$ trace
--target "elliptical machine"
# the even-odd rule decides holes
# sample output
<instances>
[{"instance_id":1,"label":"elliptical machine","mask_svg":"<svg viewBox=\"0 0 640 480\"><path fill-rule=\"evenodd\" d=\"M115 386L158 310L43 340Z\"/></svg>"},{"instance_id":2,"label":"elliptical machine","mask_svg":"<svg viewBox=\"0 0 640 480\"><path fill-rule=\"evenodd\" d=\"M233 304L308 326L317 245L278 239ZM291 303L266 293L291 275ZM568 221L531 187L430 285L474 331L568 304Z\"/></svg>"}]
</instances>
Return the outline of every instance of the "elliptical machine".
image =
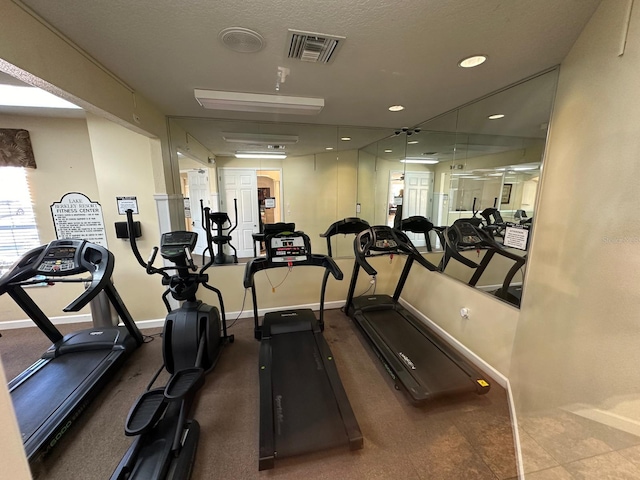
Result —
<instances>
[{"instance_id":1,"label":"elliptical machine","mask_svg":"<svg viewBox=\"0 0 640 480\"><path fill-rule=\"evenodd\" d=\"M190 412L196 393L204 383L204 375L214 368L224 344L233 342L233 335L228 335L221 291L207 283L209 276L203 272L213 263L213 259L198 272L190 254L197 241L197 232L177 231L162 234L160 252L162 257L172 262L176 266L157 268L153 266L158 250L155 246L148 261L144 262L138 250L134 235L129 235L132 250L136 258L149 274L158 274L162 276L162 284L168 287L162 299L169 312L166 318L163 333L163 350L164 364L151 381L146 392L141 395L130 411L125 425L125 434L136 438L112 475L111 480L133 480L188 479L191 474L201 427ZM219 300L220 310L195 299L199 284L216 293ZM164 367L171 376L165 387L150 388ZM170 292L175 300L183 302L181 307L171 310L167 297ZM132 211L127 210L128 231L134 233ZM175 275L168 275L167 270L176 270Z\"/></svg>"},{"instance_id":2,"label":"elliptical machine","mask_svg":"<svg viewBox=\"0 0 640 480\"><path fill-rule=\"evenodd\" d=\"M237 199L234 199L235 221L235 225L232 224L227 212L211 212L209 207L204 207L202 199L200 202L202 217L202 228L206 231L208 248L205 248L204 253L208 251L212 259L212 264L218 265L232 263L238 263L237 250L231 243L232 238L231 233L238 227L238 220ZM234 253L230 255L224 254L223 247L227 243ZM217 253L213 252L213 244L217 245ZM213 225L215 224L216 234L212 236Z\"/></svg>"}]
</instances>

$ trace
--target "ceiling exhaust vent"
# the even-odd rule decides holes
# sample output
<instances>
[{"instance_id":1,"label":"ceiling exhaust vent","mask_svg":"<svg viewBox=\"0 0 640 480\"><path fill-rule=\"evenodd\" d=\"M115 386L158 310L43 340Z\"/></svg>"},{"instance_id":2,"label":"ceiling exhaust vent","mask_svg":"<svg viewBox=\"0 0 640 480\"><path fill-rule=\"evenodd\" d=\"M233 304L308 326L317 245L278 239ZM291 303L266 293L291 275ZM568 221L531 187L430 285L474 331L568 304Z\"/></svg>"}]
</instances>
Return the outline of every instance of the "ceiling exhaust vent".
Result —
<instances>
[{"instance_id":1,"label":"ceiling exhaust vent","mask_svg":"<svg viewBox=\"0 0 640 480\"><path fill-rule=\"evenodd\" d=\"M292 58L307 62L318 63L329 63L335 56L336 51L344 41L345 37L293 30L289 29L287 45L288 50L287 54L288 58Z\"/></svg>"}]
</instances>

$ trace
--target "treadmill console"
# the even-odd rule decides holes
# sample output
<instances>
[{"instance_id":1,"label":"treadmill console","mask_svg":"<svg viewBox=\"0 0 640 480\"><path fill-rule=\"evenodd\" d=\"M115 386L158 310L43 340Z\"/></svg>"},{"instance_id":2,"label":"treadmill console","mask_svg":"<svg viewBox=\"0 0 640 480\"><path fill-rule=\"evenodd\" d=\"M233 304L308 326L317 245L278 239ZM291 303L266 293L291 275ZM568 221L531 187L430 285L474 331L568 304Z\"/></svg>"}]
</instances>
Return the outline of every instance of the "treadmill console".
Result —
<instances>
[{"instance_id":1,"label":"treadmill console","mask_svg":"<svg viewBox=\"0 0 640 480\"><path fill-rule=\"evenodd\" d=\"M45 251L39 264L35 269L38 273L53 276L65 276L86 271L80 265L80 260L79 256L82 246L61 244L53 241Z\"/></svg>"},{"instance_id":2,"label":"treadmill console","mask_svg":"<svg viewBox=\"0 0 640 480\"><path fill-rule=\"evenodd\" d=\"M269 236L266 238L267 250L267 257L269 262L278 263L292 263L306 261L311 254L310 242L308 236L301 232L284 232Z\"/></svg>"},{"instance_id":3,"label":"treadmill console","mask_svg":"<svg viewBox=\"0 0 640 480\"><path fill-rule=\"evenodd\" d=\"M386 252L395 250L399 246L392 234L391 229L384 229L374 228L374 242L372 246L371 244L370 250Z\"/></svg>"},{"instance_id":4,"label":"treadmill console","mask_svg":"<svg viewBox=\"0 0 640 480\"><path fill-rule=\"evenodd\" d=\"M194 250L197 242L197 233L186 231L175 231L162 234L160 252L163 258L175 262L175 260L185 257L185 248L189 249L190 252Z\"/></svg>"},{"instance_id":5,"label":"treadmill console","mask_svg":"<svg viewBox=\"0 0 640 480\"><path fill-rule=\"evenodd\" d=\"M464 221L456 221L450 228L448 234L450 239L456 243L458 247L467 248L474 247L478 247L483 244L483 240L474 226L468 222Z\"/></svg>"}]
</instances>

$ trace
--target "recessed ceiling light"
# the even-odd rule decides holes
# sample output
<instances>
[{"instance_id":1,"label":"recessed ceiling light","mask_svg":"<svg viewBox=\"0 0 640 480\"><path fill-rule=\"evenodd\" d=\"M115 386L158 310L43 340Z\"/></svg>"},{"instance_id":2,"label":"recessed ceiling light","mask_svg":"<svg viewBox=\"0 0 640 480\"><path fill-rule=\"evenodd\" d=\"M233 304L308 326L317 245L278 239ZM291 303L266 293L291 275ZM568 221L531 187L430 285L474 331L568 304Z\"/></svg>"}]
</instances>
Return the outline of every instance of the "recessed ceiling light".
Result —
<instances>
[{"instance_id":1,"label":"recessed ceiling light","mask_svg":"<svg viewBox=\"0 0 640 480\"><path fill-rule=\"evenodd\" d=\"M326 150L332 150L335 148L333 147L325 147Z\"/></svg>"},{"instance_id":2,"label":"recessed ceiling light","mask_svg":"<svg viewBox=\"0 0 640 480\"><path fill-rule=\"evenodd\" d=\"M389 107L388 106L388 110L392 112L396 112L401 111L405 109L405 107L401 105L393 105Z\"/></svg>"},{"instance_id":3,"label":"recessed ceiling light","mask_svg":"<svg viewBox=\"0 0 640 480\"><path fill-rule=\"evenodd\" d=\"M44 90L33 87L9 85L0 85L0 105L7 106L25 107L48 108L80 109L81 107L56 96Z\"/></svg>"},{"instance_id":4,"label":"recessed ceiling light","mask_svg":"<svg viewBox=\"0 0 640 480\"><path fill-rule=\"evenodd\" d=\"M344 141L350 141L351 139L351 137L345 136L346 137L341 137L341 140Z\"/></svg>"},{"instance_id":5,"label":"recessed ceiling light","mask_svg":"<svg viewBox=\"0 0 640 480\"><path fill-rule=\"evenodd\" d=\"M387 153L392 153L392 149L385 149L384 152Z\"/></svg>"},{"instance_id":6,"label":"recessed ceiling light","mask_svg":"<svg viewBox=\"0 0 640 480\"><path fill-rule=\"evenodd\" d=\"M459 66L465 68L470 68L478 66L485 62L487 60L487 56L483 55L473 55L475 56L468 57L462 60L458 64Z\"/></svg>"},{"instance_id":7,"label":"recessed ceiling light","mask_svg":"<svg viewBox=\"0 0 640 480\"><path fill-rule=\"evenodd\" d=\"M492 120L504 118L506 116L503 114L495 114L488 116L489 117L487 118Z\"/></svg>"},{"instance_id":8,"label":"recessed ceiling light","mask_svg":"<svg viewBox=\"0 0 640 480\"><path fill-rule=\"evenodd\" d=\"M417 144L420 142L416 140L411 141L407 142L407 144Z\"/></svg>"}]
</instances>

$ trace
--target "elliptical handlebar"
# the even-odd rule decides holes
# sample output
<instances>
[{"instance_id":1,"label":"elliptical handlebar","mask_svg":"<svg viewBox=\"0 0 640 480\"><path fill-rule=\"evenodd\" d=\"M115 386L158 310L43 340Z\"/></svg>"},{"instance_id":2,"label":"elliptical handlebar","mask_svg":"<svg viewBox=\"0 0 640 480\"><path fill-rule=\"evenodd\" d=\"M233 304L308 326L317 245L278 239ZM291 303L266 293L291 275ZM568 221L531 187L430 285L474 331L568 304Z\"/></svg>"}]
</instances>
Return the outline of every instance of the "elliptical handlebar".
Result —
<instances>
[{"instance_id":1,"label":"elliptical handlebar","mask_svg":"<svg viewBox=\"0 0 640 480\"><path fill-rule=\"evenodd\" d=\"M139 251L135 237L134 231L133 213L133 209L127 209L126 212L129 241L134 255L139 264L144 268L147 274L151 275L156 273L162 275L163 279L168 279L171 277L164 271L173 268L171 267L164 267L159 269L152 266L158 253L158 247L154 247L147 262L144 261Z\"/></svg>"}]
</instances>

